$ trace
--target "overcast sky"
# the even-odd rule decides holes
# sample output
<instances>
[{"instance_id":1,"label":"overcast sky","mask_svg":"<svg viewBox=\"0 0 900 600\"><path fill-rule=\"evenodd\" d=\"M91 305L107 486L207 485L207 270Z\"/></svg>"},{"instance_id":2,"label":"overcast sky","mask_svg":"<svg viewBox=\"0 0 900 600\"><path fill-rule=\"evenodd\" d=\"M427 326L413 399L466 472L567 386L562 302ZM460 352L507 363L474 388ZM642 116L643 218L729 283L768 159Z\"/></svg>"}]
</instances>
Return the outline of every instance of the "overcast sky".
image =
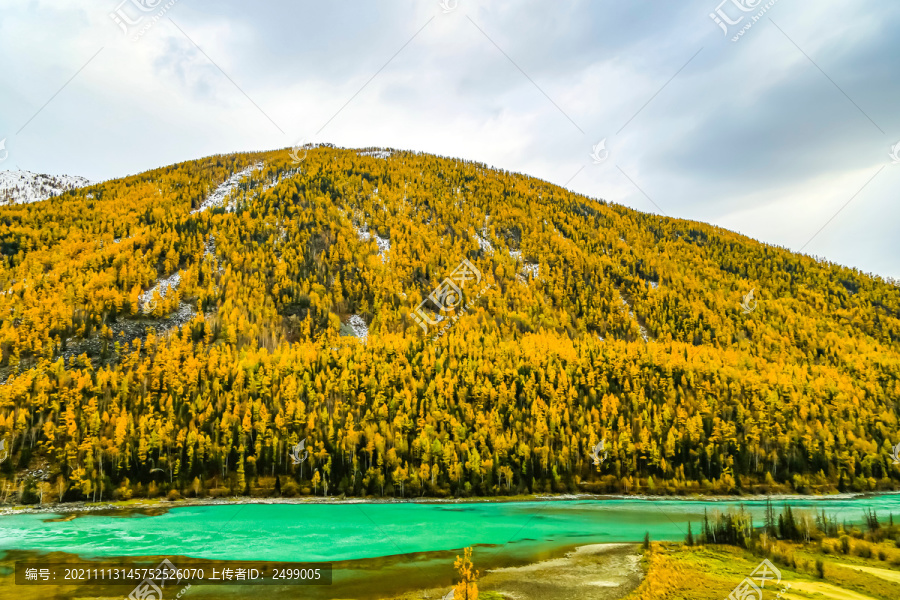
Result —
<instances>
[{"instance_id":1,"label":"overcast sky","mask_svg":"<svg viewBox=\"0 0 900 600\"><path fill-rule=\"evenodd\" d=\"M6 139L1 168L109 179L216 153L286 147L301 139L348 147L385 146L466 158L533 175L585 194L646 211L713 223L758 239L886 276L900 278L900 167L890 156L900 138L900 3L869 0L774 0L680 0L480 1L470 0L362 1L110 0L0 0L0 139Z\"/></svg>"}]
</instances>

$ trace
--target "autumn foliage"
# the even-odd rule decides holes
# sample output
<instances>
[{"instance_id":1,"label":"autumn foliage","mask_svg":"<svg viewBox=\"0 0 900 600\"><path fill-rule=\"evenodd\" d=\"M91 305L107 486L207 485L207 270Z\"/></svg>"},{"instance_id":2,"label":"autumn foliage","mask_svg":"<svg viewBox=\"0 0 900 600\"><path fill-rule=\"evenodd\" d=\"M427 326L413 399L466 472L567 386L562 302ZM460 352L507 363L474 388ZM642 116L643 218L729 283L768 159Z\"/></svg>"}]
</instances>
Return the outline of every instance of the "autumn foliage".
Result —
<instances>
[{"instance_id":1,"label":"autumn foliage","mask_svg":"<svg viewBox=\"0 0 900 600\"><path fill-rule=\"evenodd\" d=\"M474 567L472 559L472 547L465 547L463 557L457 556L454 562L454 567L457 571L459 579L458 583L454 586L454 600L478 600L478 593L477 580L480 574Z\"/></svg>"},{"instance_id":2,"label":"autumn foliage","mask_svg":"<svg viewBox=\"0 0 900 600\"><path fill-rule=\"evenodd\" d=\"M703 223L658 217L587 198L539 180L475 163L401 151L384 158L325 146L313 149L298 167L284 151L210 157L76 190L45 202L0 208L0 371L0 437L12 451L0 474L17 485L25 469L45 463L63 499L205 493L219 487L238 494L278 483L284 494L459 496L576 491L646 493L895 489L900 478L890 447L900 441L900 290L896 283L763 244ZM409 315L465 257L491 286L440 340L431 342ZM199 211L205 198L234 173L261 164L218 206ZM370 333L365 341L346 335L349 316L361 316ZM596 467L589 451L603 439L609 455ZM304 439L309 458L296 465L289 451ZM752 288L759 306L748 314L738 305ZM178 286L155 289L160 280L178 274Z\"/></svg>"}]
</instances>

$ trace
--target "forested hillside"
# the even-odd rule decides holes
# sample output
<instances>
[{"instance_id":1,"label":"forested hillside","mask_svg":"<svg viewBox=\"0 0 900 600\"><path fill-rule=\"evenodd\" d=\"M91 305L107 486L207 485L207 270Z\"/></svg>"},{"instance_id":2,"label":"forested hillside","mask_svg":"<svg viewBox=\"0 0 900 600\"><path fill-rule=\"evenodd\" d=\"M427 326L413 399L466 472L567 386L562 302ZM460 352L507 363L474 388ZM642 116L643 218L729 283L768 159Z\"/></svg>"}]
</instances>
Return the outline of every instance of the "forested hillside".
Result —
<instances>
[{"instance_id":1,"label":"forested hillside","mask_svg":"<svg viewBox=\"0 0 900 600\"><path fill-rule=\"evenodd\" d=\"M408 152L347 150L320 146L295 165L288 150L210 157L80 189L45 202L0 208L0 381L0 432L4 499L97 499L234 493L403 496L494 495L549 492L718 493L896 489L900 476L891 446L900 442L900 287L889 281L791 253L707 224L652 216L575 194L542 181L473 163ZM439 302L460 308L440 313Z\"/></svg>"}]
</instances>

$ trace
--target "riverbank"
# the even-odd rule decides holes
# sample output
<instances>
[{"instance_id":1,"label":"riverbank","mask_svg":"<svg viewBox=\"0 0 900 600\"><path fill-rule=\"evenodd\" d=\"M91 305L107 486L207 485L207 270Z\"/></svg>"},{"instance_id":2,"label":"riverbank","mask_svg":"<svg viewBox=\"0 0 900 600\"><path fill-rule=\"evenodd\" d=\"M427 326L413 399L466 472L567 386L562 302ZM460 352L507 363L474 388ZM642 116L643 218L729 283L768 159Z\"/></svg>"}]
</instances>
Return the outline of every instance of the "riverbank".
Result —
<instances>
[{"instance_id":1,"label":"riverbank","mask_svg":"<svg viewBox=\"0 0 900 600\"><path fill-rule=\"evenodd\" d=\"M900 551L891 538L898 532L892 527L863 534L859 531L841 532L841 538L823 537L820 531L808 542L769 540L764 548L756 546L755 551L733 546L716 545L652 544L651 552L647 554L645 578L639 587L627 596L625 600L657 600L661 598L687 598L715 600L730 597L737 589L743 589L745 594L735 593L736 597L794 600L896 600L900 595ZM763 560L768 560L766 580L754 575L763 564ZM745 583L750 577L754 584L761 584L755 592Z\"/></svg>"},{"instance_id":2,"label":"riverbank","mask_svg":"<svg viewBox=\"0 0 900 600\"><path fill-rule=\"evenodd\" d=\"M478 581L481 600L619 600L639 586L644 576L640 545L614 543L583 545L536 555L526 560L513 558L488 547L475 547L476 568L482 574ZM333 582L327 586L207 586L192 583L190 597L220 600L251 600L265 593L281 600L439 600L448 593L454 582L453 562L460 551L442 551L345 561L333 562ZM39 554L28 552L10 552L0 556L0 589L16 589L17 600L79 600L124 597L129 589L101 583L83 586L60 585L14 586L13 568L17 561L84 564L84 557L62 552ZM162 557L117 557L114 562L121 567L139 566L160 561ZM191 565L222 568L226 563L175 556L166 556L175 566L189 561Z\"/></svg>"},{"instance_id":3,"label":"riverbank","mask_svg":"<svg viewBox=\"0 0 900 600\"><path fill-rule=\"evenodd\" d=\"M900 496L900 492L871 492L867 493L839 493L827 495L802 495L796 494L728 496L710 496L706 495L678 496L567 494L551 495L529 495L496 497L448 498L357 498L335 497L267 498L240 496L225 498L188 498L176 500L158 499L137 499L107 502L78 502L46 503L37 507L33 505L12 505L0 509L0 515L53 513L58 514L88 513L121 511L148 515L158 515L177 507L252 505L345 505L412 504L416 505L495 504L530 502L557 502L611 500L633 500L658 502L691 501L712 503L761 502L768 500L772 502L850 500L858 498Z\"/></svg>"},{"instance_id":4,"label":"riverbank","mask_svg":"<svg viewBox=\"0 0 900 600\"><path fill-rule=\"evenodd\" d=\"M478 581L479 599L490 600L514 599L519 600L616 600L626 596L640 585L645 576L640 548L634 544L593 544L578 547L560 556L523 565L491 569L483 573ZM442 598L450 591L446 587L412 591L390 597L390 600L419 600L433 598Z\"/></svg>"}]
</instances>

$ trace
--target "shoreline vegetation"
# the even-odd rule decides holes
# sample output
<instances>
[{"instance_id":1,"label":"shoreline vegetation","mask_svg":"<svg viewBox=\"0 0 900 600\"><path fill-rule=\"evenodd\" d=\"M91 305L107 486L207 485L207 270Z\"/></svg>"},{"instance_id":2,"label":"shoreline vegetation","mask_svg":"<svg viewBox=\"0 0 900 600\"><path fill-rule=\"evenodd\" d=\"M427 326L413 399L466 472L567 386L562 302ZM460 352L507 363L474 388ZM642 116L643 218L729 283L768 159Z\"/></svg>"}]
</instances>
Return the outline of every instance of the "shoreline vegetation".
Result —
<instances>
[{"instance_id":1,"label":"shoreline vegetation","mask_svg":"<svg viewBox=\"0 0 900 600\"><path fill-rule=\"evenodd\" d=\"M760 586L759 597L774 597L798 600L810 597L837 600L892 600L900 596L900 525L894 523L893 513L887 516L870 511L865 514L865 523L850 526L823 512L811 515L806 511L793 511L787 506L779 515L769 507L761 527L754 527L752 516L741 511L715 515L712 519L705 517L696 534L689 530L684 542L677 544L653 543L645 553L646 577L639 588L627 596L627 600L652 600L674 598L722 598L734 591L734 597L745 598L758 597L749 587L739 588L761 571L770 575L769 580L756 581Z\"/></svg>"},{"instance_id":2,"label":"shoreline vegetation","mask_svg":"<svg viewBox=\"0 0 900 600\"><path fill-rule=\"evenodd\" d=\"M360 498L335 496L331 497L300 497L296 498L239 496L214 498L144 499L119 500L99 502L50 502L39 505L23 504L0 505L0 517L14 514L59 513L63 514L116 511L161 514L173 508L184 507L256 504L269 505L350 504L454 504L489 503L557 502L595 500L695 501L700 502L755 502L769 501L777 503L795 500L846 500L882 496L900 496L900 492L838 493L823 495L784 494L738 496L732 495L712 496L704 495L680 496L566 494L548 495L525 495L505 497L439 498Z\"/></svg>"},{"instance_id":3,"label":"shoreline vegetation","mask_svg":"<svg viewBox=\"0 0 900 600\"><path fill-rule=\"evenodd\" d=\"M398 490L390 485L381 493L360 495L339 491L329 494L327 485L302 486L291 476L257 476L252 483L248 478L242 486L221 487L215 478L203 481L198 476L188 487L182 479L175 482L151 481L146 485L138 483L132 485L126 477L121 486L105 494L102 489L111 487L108 477L104 487L95 487L90 495L75 494L61 476L51 477L51 469L47 460L37 460L38 468L13 471L6 465L6 478L0 477L0 515L36 506L42 511L45 507L96 506L128 506L134 503L146 507L164 507L229 503L387 503L408 502L431 503L501 502L591 499L628 499L734 501L759 499L844 498L900 494L900 490L887 486L872 486L862 489L844 489L832 486L804 487L800 492L790 485L754 486L723 489L713 486L672 487L665 482L655 486L650 479L640 485L627 486L624 494L618 485L581 484L582 491L560 490L541 490L538 484L535 489L502 494L483 495L471 490L467 493L411 494L395 495ZM317 472L310 483L323 483Z\"/></svg>"},{"instance_id":4,"label":"shoreline vegetation","mask_svg":"<svg viewBox=\"0 0 900 600\"><path fill-rule=\"evenodd\" d=\"M833 600L893 600L900 596L900 524L895 524L893 514L879 518L876 512L868 510L861 525L847 524L824 512L796 511L787 506L778 514L769 504L761 526L754 524L753 517L742 509L703 517L696 535L689 526L685 540L679 543L652 542L646 533L642 546L621 543L620 548L639 550L632 565L638 571L627 586L627 578L618 581L598 580L595 574L599 561L582 561L581 569L573 574L571 567L573 556L604 556L616 548L615 544L581 546L559 558L537 562L524 567L493 570L479 582L471 583L477 593L465 597L484 600L552 600L575 597L597 599L654 600L684 598L704 599L770 597L792 600L823 597ZM545 571L553 575L545 580L496 577L505 572L514 572L519 575ZM431 596L403 595L394 600L417 600Z\"/></svg>"}]
</instances>

